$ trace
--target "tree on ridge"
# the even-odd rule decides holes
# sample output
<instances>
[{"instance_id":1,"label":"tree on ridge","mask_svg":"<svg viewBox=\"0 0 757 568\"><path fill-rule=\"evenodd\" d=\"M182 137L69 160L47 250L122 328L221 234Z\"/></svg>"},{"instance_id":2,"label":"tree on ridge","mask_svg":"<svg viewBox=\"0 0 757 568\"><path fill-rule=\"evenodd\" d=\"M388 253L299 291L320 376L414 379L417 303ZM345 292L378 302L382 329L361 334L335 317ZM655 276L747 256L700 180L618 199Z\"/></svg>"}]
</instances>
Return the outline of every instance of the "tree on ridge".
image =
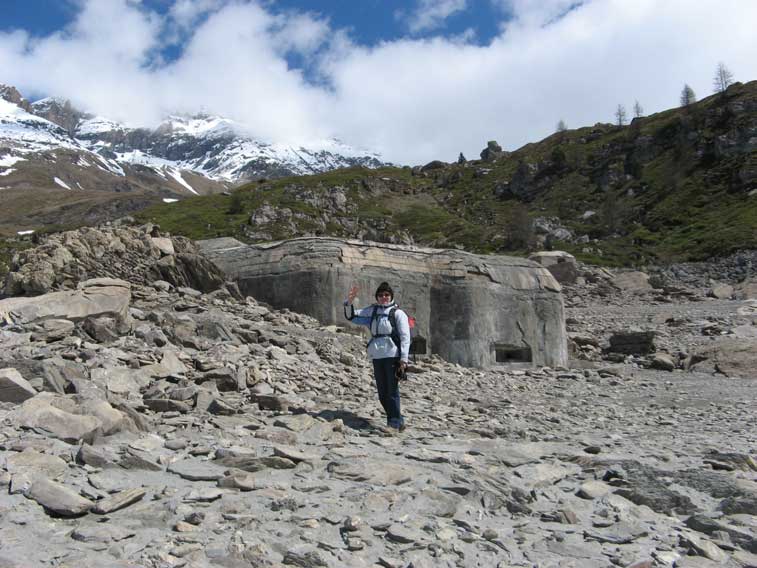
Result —
<instances>
[{"instance_id":1,"label":"tree on ridge","mask_svg":"<svg viewBox=\"0 0 757 568\"><path fill-rule=\"evenodd\" d=\"M732 73L723 62L719 62L716 69L716 73L713 80L714 93L724 93L729 86L733 84L734 81Z\"/></svg>"},{"instance_id":2,"label":"tree on ridge","mask_svg":"<svg viewBox=\"0 0 757 568\"><path fill-rule=\"evenodd\" d=\"M696 96L692 88L687 84L685 84L682 90L680 98L680 102L682 107L687 107L696 102Z\"/></svg>"},{"instance_id":3,"label":"tree on ridge","mask_svg":"<svg viewBox=\"0 0 757 568\"><path fill-rule=\"evenodd\" d=\"M625 125L627 120L627 116L625 108L621 103L617 107L615 114L616 122L617 126L621 126Z\"/></svg>"}]
</instances>

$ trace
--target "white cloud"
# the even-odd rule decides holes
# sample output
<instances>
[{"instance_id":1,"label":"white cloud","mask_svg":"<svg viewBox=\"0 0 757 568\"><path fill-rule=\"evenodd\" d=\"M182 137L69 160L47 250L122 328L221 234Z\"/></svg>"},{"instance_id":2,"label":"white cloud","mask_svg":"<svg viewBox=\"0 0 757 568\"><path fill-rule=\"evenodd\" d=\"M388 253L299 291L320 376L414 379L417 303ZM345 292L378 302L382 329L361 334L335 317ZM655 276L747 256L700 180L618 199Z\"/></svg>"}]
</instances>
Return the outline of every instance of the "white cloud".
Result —
<instances>
[{"instance_id":1,"label":"white cloud","mask_svg":"<svg viewBox=\"0 0 757 568\"><path fill-rule=\"evenodd\" d=\"M187 29L194 25L204 16L221 8L226 3L222 0L176 0L169 10L170 17L180 29Z\"/></svg>"},{"instance_id":2,"label":"white cloud","mask_svg":"<svg viewBox=\"0 0 757 568\"><path fill-rule=\"evenodd\" d=\"M752 23L757 20L757 3L752 0L589 0L580 5L561 0L507 0L508 22L503 21L502 33L485 46L469 43L469 35L386 41L371 48L359 45L345 30L333 29L323 17L302 13L273 13L274 4L251 1L186 1L163 18L128 0L87 0L74 25L46 38L32 38L24 32L0 33L0 81L16 85L24 94L39 93L67 96L79 106L113 118L147 125L157 123L167 112L203 109L243 121L253 134L270 141L307 142L327 135L379 151L388 159L400 163L421 163L435 159L454 160L461 150L471 159L493 138L510 150L550 134L560 118L572 128L611 120L619 102L630 110L637 98L648 114L676 106L683 83L689 83L701 98L711 93L716 64L723 60L739 81L757 80L757 39ZM182 51L176 60L165 64L154 56L165 43L165 32L180 21L190 22ZM299 52L316 66L317 84L287 63L287 53Z\"/></svg>"},{"instance_id":3,"label":"white cloud","mask_svg":"<svg viewBox=\"0 0 757 568\"><path fill-rule=\"evenodd\" d=\"M493 4L501 10L506 17L511 18L520 25L530 27L540 27L556 21L574 9L577 9L592 0L491 0ZM503 28L508 24L509 19L503 22Z\"/></svg>"},{"instance_id":4,"label":"white cloud","mask_svg":"<svg viewBox=\"0 0 757 568\"><path fill-rule=\"evenodd\" d=\"M466 6L466 0L417 0L417 5L414 11L408 14L403 11L399 11L395 15L397 19L403 20L409 30L413 33L437 29L443 26L446 19L453 14L465 10Z\"/></svg>"}]
</instances>

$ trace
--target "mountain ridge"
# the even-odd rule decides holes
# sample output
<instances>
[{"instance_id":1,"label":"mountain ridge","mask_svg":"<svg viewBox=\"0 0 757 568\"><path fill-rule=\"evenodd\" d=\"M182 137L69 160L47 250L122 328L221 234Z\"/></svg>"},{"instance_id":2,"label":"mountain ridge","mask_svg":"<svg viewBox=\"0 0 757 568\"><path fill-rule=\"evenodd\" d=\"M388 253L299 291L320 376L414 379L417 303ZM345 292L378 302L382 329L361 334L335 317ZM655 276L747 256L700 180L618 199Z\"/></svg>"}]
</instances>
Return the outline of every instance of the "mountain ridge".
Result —
<instances>
[{"instance_id":1,"label":"mountain ridge","mask_svg":"<svg viewBox=\"0 0 757 568\"><path fill-rule=\"evenodd\" d=\"M168 117L157 129L135 128L78 110L67 99L50 97L30 103L13 87L0 84L0 188L5 206L0 213L0 234L10 235L18 232L105 222L140 210L152 203L173 202L195 195L222 193L244 180L326 171L340 167L355 165L375 167L383 164L377 155L364 153L334 140L322 141L317 149L263 143L241 133L241 126L228 119L205 114Z\"/></svg>"},{"instance_id":2,"label":"mountain ridge","mask_svg":"<svg viewBox=\"0 0 757 568\"><path fill-rule=\"evenodd\" d=\"M172 232L196 238L231 236L250 242L305 236L334 236L446 248L463 248L472 252L525 253L535 248L561 247L587 261L601 264L624 265L702 259L757 247L757 81L733 84L725 93L714 95L684 108L675 108L636 119L629 125L601 124L558 132L508 153L491 141L476 160L448 164L437 160L414 168L349 169L313 176L275 180L241 186L230 196L207 196L169 208L157 207L140 214L141 219L157 222Z\"/></svg>"}]
</instances>

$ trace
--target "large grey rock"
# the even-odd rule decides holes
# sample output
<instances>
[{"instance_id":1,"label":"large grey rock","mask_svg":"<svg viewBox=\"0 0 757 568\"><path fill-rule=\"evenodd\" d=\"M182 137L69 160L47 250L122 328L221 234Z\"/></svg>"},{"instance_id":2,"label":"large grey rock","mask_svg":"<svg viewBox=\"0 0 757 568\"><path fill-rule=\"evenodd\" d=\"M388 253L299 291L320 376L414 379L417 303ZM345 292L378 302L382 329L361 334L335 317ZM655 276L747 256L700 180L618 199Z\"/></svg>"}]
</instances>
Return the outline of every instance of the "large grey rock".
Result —
<instances>
[{"instance_id":1,"label":"large grey rock","mask_svg":"<svg viewBox=\"0 0 757 568\"><path fill-rule=\"evenodd\" d=\"M21 403L35 396L37 392L27 380L14 368L8 368L4 369L0 369L0 402Z\"/></svg>"},{"instance_id":2,"label":"large grey rock","mask_svg":"<svg viewBox=\"0 0 757 568\"><path fill-rule=\"evenodd\" d=\"M93 507L93 502L82 497L72 489L44 478L40 478L33 483L27 495L30 498L34 500L47 509L61 516L77 516L85 513Z\"/></svg>"},{"instance_id":3,"label":"large grey rock","mask_svg":"<svg viewBox=\"0 0 757 568\"><path fill-rule=\"evenodd\" d=\"M718 372L730 377L751 378L757 378L757 340L753 339L725 338L719 338L714 342L699 349L693 354L691 370L714 368Z\"/></svg>"},{"instance_id":4,"label":"large grey rock","mask_svg":"<svg viewBox=\"0 0 757 568\"><path fill-rule=\"evenodd\" d=\"M393 285L398 303L417 319L417 335L424 340L428 352L467 366L487 366L507 362L519 362L554 366L567 364L567 345L560 285L548 270L531 261L506 256L481 256L454 250L441 250L326 238L305 238L260 245L245 245L233 239L225 238L199 242L200 249L231 278L237 282L242 292L279 309L286 308L313 316L325 324L346 324L342 311L345 294L352 284L359 285L361 305L371 304L376 286L385 279Z\"/></svg>"},{"instance_id":5,"label":"large grey rock","mask_svg":"<svg viewBox=\"0 0 757 568\"><path fill-rule=\"evenodd\" d=\"M62 459L58 457L38 452L31 448L28 448L23 451L13 454L7 458L5 466L8 472L12 475L27 475L31 480L41 475L50 478L55 478L67 471L68 467L67 463Z\"/></svg>"},{"instance_id":6,"label":"large grey rock","mask_svg":"<svg viewBox=\"0 0 757 568\"><path fill-rule=\"evenodd\" d=\"M638 293L649 291L653 289L649 281L649 276L645 273L637 271L630 271L617 274L612 280L613 285L623 291Z\"/></svg>"},{"instance_id":7,"label":"large grey rock","mask_svg":"<svg viewBox=\"0 0 757 568\"><path fill-rule=\"evenodd\" d=\"M11 418L17 426L43 431L54 437L70 443L82 441L91 442L97 435L115 433L130 425L124 414L114 408L105 400L87 399L75 396L62 396L50 393L42 393L26 401L11 413Z\"/></svg>"},{"instance_id":8,"label":"large grey rock","mask_svg":"<svg viewBox=\"0 0 757 568\"><path fill-rule=\"evenodd\" d=\"M76 289L50 293L35 297L19 297L0 300L0 312L6 313L15 324L24 324L47 319L65 319L73 321L80 321L92 316L111 315L123 320L127 318L130 299L130 284L126 281L107 278L100 278L82 282Z\"/></svg>"},{"instance_id":9,"label":"large grey rock","mask_svg":"<svg viewBox=\"0 0 757 568\"><path fill-rule=\"evenodd\" d=\"M719 299L731 299L734 294L734 289L732 285L726 284L716 284L709 290L708 295L714 298Z\"/></svg>"}]
</instances>

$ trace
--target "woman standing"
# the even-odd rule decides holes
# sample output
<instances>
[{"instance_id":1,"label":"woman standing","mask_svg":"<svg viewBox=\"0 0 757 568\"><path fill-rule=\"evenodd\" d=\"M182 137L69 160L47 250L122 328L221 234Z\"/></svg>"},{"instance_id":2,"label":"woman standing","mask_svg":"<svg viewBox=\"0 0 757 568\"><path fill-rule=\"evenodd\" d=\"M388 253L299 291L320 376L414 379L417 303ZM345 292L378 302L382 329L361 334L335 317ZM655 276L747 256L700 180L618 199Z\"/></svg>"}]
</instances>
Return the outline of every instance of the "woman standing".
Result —
<instances>
[{"instance_id":1,"label":"woman standing","mask_svg":"<svg viewBox=\"0 0 757 568\"><path fill-rule=\"evenodd\" d=\"M367 326L372 334L367 347L368 355L373 360L374 374L378 396L387 417L387 426L402 432L405 426L400 407L399 378L403 376L407 367L410 342L410 331L408 317L394 302L393 291L388 283L382 281L375 293L376 304L356 310L351 306L358 293L358 286L352 286L345 302L345 317L353 323Z\"/></svg>"}]
</instances>

